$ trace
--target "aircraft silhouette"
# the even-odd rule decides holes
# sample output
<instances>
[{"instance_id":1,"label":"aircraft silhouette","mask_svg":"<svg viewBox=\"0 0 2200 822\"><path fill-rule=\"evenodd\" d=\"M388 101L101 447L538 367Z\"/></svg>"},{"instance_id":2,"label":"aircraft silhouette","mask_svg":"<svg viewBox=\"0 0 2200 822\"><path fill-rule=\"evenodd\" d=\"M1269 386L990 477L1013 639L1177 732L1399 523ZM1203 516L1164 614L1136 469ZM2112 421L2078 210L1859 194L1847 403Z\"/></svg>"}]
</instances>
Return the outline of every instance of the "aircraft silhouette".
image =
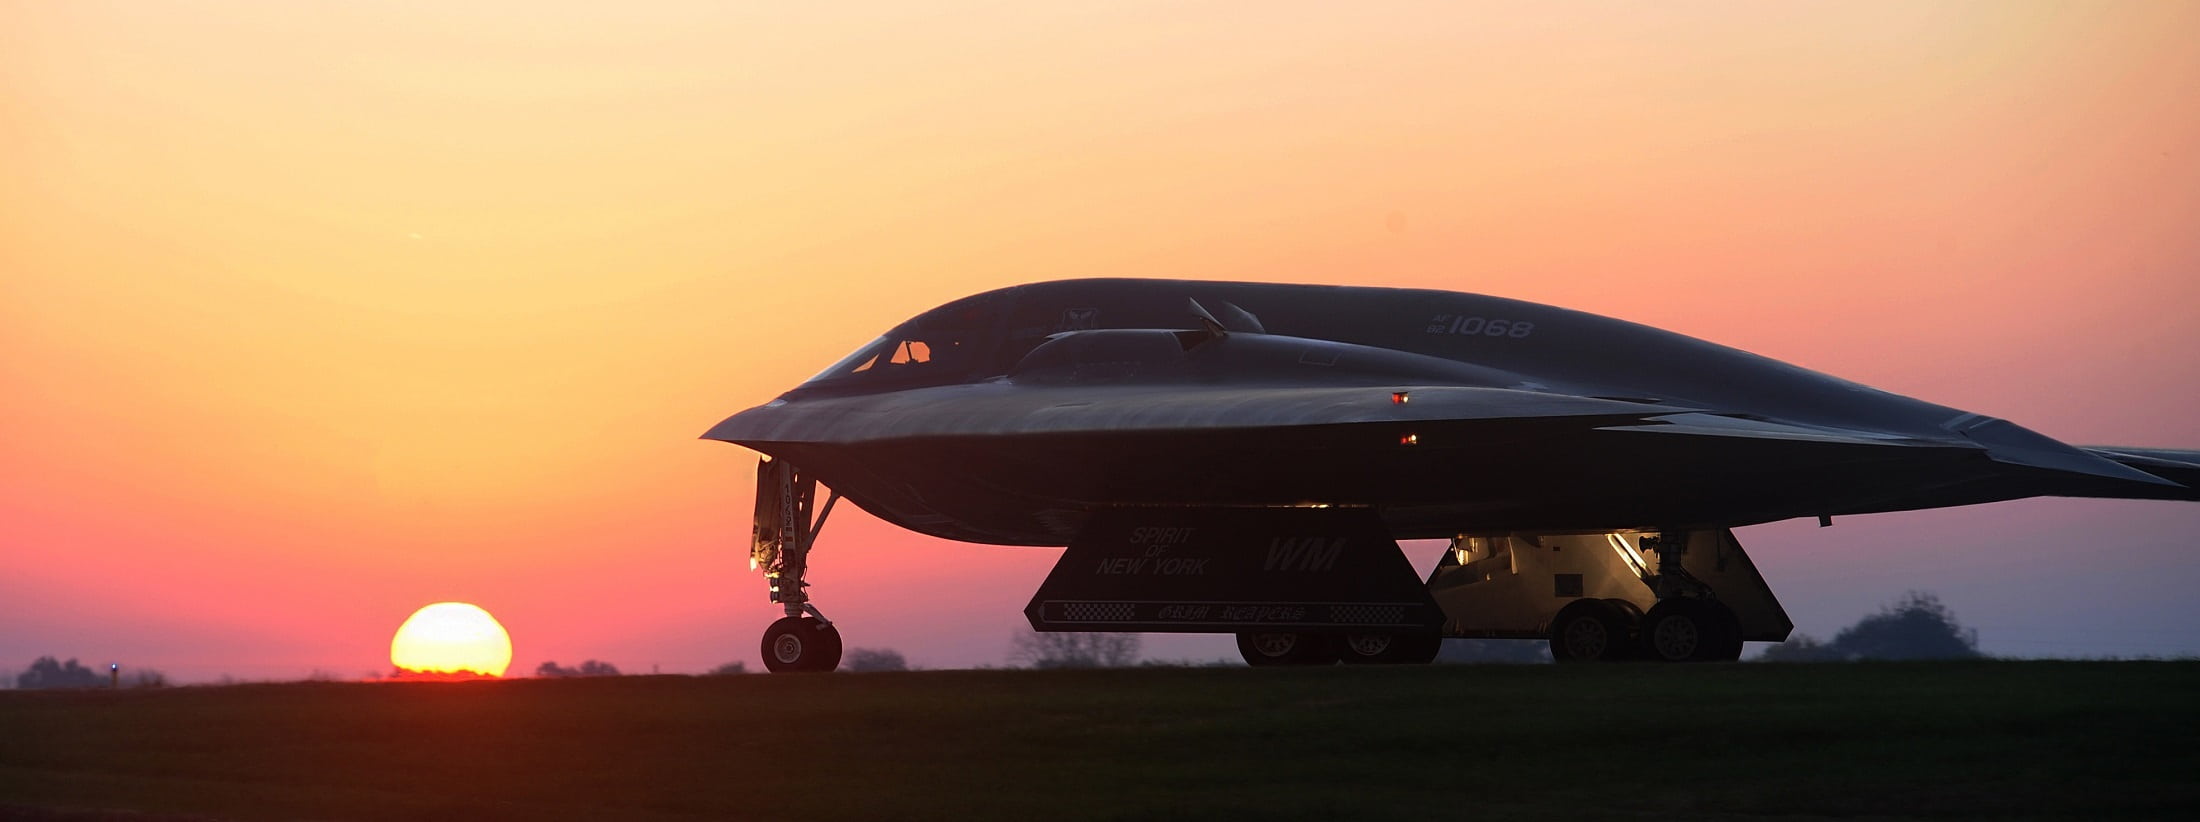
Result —
<instances>
[{"instance_id":1,"label":"aircraft silhouette","mask_svg":"<svg viewBox=\"0 0 2200 822\"><path fill-rule=\"evenodd\" d=\"M1020 285L958 299L909 320L771 402L733 415L703 435L761 451L752 557L787 615L766 631L763 656L771 671L832 670L841 652L838 631L810 601L803 578L811 545L839 496L900 527L948 539L1002 545L1069 546L1026 612L1035 629L1234 633L1250 664L1428 662L1443 636L1547 638L1558 660L1737 658L1743 640L1782 641L1793 627L1730 529L1775 520L1934 508L2040 496L2200 500L2200 451L2071 446L2000 419L1896 395L1728 347L1629 322L1529 302L1433 290L1134 279L1084 279ZM1448 538L1453 543L1427 580L1413 573L1394 540Z\"/></svg>"}]
</instances>

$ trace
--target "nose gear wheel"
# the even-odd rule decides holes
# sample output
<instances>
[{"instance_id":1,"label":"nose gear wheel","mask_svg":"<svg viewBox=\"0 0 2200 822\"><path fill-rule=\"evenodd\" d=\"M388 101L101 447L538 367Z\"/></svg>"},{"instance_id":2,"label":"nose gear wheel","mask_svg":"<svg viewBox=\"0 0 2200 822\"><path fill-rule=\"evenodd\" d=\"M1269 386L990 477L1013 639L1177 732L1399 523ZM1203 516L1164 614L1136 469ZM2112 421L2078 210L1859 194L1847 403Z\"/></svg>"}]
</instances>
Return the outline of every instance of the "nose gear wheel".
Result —
<instances>
[{"instance_id":1,"label":"nose gear wheel","mask_svg":"<svg viewBox=\"0 0 2200 822\"><path fill-rule=\"evenodd\" d=\"M843 653L843 645L837 629L811 616L783 617L775 622L765 632L761 650L765 667L772 672L824 672L836 669Z\"/></svg>"}]
</instances>

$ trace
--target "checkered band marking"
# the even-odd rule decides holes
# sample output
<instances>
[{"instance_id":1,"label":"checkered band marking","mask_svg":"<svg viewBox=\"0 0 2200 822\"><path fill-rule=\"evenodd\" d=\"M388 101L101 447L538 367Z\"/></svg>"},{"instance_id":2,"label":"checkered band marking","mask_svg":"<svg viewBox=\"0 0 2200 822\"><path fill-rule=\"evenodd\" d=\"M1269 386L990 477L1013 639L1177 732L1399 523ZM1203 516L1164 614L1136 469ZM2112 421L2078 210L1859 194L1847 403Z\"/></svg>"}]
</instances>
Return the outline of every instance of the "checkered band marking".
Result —
<instances>
[{"instance_id":1,"label":"checkered band marking","mask_svg":"<svg viewBox=\"0 0 2200 822\"><path fill-rule=\"evenodd\" d=\"M1392 625L1406 623L1405 607L1401 605L1336 605L1329 608L1331 621L1340 624Z\"/></svg>"},{"instance_id":2,"label":"checkered band marking","mask_svg":"<svg viewBox=\"0 0 2200 822\"><path fill-rule=\"evenodd\" d=\"M1062 622L1120 622L1131 621L1136 618L1136 606L1131 603L1079 603L1061 603Z\"/></svg>"}]
</instances>

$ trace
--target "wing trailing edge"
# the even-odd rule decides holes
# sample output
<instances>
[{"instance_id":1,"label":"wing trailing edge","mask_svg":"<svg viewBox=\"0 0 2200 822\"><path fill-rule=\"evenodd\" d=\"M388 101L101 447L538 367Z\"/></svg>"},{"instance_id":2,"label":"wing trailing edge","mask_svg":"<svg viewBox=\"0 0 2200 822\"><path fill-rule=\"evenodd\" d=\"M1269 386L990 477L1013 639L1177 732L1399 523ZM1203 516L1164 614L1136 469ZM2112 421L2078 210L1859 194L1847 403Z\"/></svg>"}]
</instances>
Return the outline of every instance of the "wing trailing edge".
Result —
<instances>
[{"instance_id":1,"label":"wing trailing edge","mask_svg":"<svg viewBox=\"0 0 2200 822\"><path fill-rule=\"evenodd\" d=\"M2200 451L2168 449L2090 446L2082 448L2089 454L2176 484L2182 488L2165 490L2166 495L2158 498L2200 501Z\"/></svg>"}]
</instances>

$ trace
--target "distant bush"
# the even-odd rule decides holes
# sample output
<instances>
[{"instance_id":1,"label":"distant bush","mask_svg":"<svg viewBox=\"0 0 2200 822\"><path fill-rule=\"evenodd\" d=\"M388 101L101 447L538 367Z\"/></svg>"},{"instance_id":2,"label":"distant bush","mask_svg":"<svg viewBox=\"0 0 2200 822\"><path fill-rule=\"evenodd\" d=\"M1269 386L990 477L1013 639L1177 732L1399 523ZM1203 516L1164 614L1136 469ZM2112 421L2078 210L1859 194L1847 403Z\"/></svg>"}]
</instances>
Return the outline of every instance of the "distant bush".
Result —
<instances>
[{"instance_id":1,"label":"distant bush","mask_svg":"<svg viewBox=\"0 0 2200 822\"><path fill-rule=\"evenodd\" d=\"M550 678L616 676L620 675L620 671L612 664L596 660L588 660L573 668L567 668L559 665L553 661L545 661L535 670L535 676Z\"/></svg>"},{"instance_id":2,"label":"distant bush","mask_svg":"<svg viewBox=\"0 0 2200 822\"><path fill-rule=\"evenodd\" d=\"M1972 659L1984 656L1977 650L1977 631L1962 627L1951 612L1933 593L1912 591L1881 610L1840 631L1830 642L1822 643L1809 635L1798 634L1783 643L1769 647L1760 658L1767 661L1796 662L1825 661Z\"/></svg>"},{"instance_id":3,"label":"distant bush","mask_svg":"<svg viewBox=\"0 0 2200 822\"><path fill-rule=\"evenodd\" d=\"M850 672L867 672L908 671L909 667L904 657L899 652L889 649L855 648L850 650L848 657L841 667Z\"/></svg>"},{"instance_id":4,"label":"distant bush","mask_svg":"<svg viewBox=\"0 0 2200 822\"><path fill-rule=\"evenodd\" d=\"M733 661L717 667L709 671L706 675L713 676L721 676L742 675L747 673L744 661Z\"/></svg>"},{"instance_id":5,"label":"distant bush","mask_svg":"<svg viewBox=\"0 0 2200 822\"><path fill-rule=\"evenodd\" d=\"M1012 665L1039 669L1121 667L1137 664L1141 637L1134 633L1086 632L1031 632L1017 632L1012 638L1009 660Z\"/></svg>"},{"instance_id":6,"label":"distant bush","mask_svg":"<svg viewBox=\"0 0 2200 822\"><path fill-rule=\"evenodd\" d=\"M104 672L82 666L77 659L71 658L64 663L51 656L37 658L23 673L16 678L16 687L24 689L77 688L99 687L108 684L108 678Z\"/></svg>"},{"instance_id":7,"label":"distant bush","mask_svg":"<svg viewBox=\"0 0 2200 822\"><path fill-rule=\"evenodd\" d=\"M1896 602L1837 634L1830 645L1851 659L1962 659L1979 657L1976 631L1961 627L1949 609L1930 593L1912 591Z\"/></svg>"}]
</instances>

